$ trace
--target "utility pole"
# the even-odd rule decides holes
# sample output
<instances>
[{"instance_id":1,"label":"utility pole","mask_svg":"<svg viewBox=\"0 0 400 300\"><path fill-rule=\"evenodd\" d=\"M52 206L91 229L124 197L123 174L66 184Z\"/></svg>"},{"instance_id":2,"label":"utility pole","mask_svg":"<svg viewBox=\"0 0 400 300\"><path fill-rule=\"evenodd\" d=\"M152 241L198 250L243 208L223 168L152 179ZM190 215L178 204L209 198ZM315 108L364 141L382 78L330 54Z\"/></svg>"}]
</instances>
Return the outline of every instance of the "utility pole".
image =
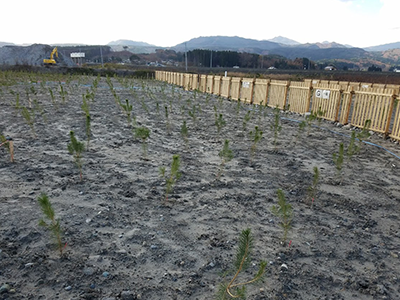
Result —
<instances>
[{"instance_id":1,"label":"utility pole","mask_svg":"<svg viewBox=\"0 0 400 300\"><path fill-rule=\"evenodd\" d=\"M100 45L100 50L101 60L102 68L104 68L103 59L102 51L102 47Z\"/></svg>"},{"instance_id":2,"label":"utility pole","mask_svg":"<svg viewBox=\"0 0 400 300\"><path fill-rule=\"evenodd\" d=\"M212 51L211 49L210 62L210 68L212 68Z\"/></svg>"}]
</instances>

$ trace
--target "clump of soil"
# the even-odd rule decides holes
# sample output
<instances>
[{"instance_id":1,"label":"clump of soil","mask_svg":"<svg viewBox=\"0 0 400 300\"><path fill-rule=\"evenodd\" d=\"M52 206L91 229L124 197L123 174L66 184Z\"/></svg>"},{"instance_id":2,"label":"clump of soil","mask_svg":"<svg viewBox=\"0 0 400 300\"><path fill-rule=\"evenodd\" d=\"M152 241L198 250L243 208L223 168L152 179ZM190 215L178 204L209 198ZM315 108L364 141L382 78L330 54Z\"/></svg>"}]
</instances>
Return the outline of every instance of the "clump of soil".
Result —
<instances>
[{"instance_id":1,"label":"clump of soil","mask_svg":"<svg viewBox=\"0 0 400 300\"><path fill-rule=\"evenodd\" d=\"M60 83L49 80L35 83L21 80L12 85L0 87L0 132L13 138L15 147L15 163L9 162L9 155L4 147L0 147L0 299L213 299L225 272L231 270L240 232L250 227L254 237L253 264L249 271L249 277L256 272L260 260L268 261L265 279L257 285L248 287L247 299L400 299L400 234L399 229L400 189L398 146L374 134L368 141L384 147L362 144L361 152L345 162L342 174L338 177L331 155L339 150L339 143L349 144L350 131L329 122L313 127L309 135L304 131L295 142L302 116L282 112L277 148L274 144L274 132L270 129L274 118L272 109L246 105L238 106L236 102L183 89L160 82L113 78L114 89L121 101L129 100L138 126L150 128L147 156L143 156L142 141L134 138L133 126L128 126L126 116L117 104L104 77L95 89L92 77L72 77L61 83L68 94L64 105L58 92ZM71 129L80 141L86 141L85 116L81 109L82 95L94 90L94 102L90 102L91 130L90 150L83 153L83 181L67 147ZM37 225L42 216L37 200L42 192L48 195L64 232L63 237L66 247L61 258L48 231ZM287 242L282 242L283 232L278 219L271 212L271 207L277 204L277 189L282 189L288 202L293 206L293 219ZM174 154L180 155L182 175L165 203L165 179L159 176L159 166L169 168ZM36 139L15 105L15 96L18 92L23 106L37 102L42 109L42 113L36 110L34 126ZM226 138L235 157L225 165L221 177L217 178L221 161L219 154ZM320 169L320 180L312 208L307 190L312 184L314 166ZM256 126L264 132L252 158L250 132ZM226 124L219 133L215 124L215 110L223 115ZM180 132L184 120L188 124L188 145ZM250 109L251 118L244 131L243 120ZM49 88L54 90L55 101L50 97ZM165 106L169 114L166 120Z\"/></svg>"}]
</instances>

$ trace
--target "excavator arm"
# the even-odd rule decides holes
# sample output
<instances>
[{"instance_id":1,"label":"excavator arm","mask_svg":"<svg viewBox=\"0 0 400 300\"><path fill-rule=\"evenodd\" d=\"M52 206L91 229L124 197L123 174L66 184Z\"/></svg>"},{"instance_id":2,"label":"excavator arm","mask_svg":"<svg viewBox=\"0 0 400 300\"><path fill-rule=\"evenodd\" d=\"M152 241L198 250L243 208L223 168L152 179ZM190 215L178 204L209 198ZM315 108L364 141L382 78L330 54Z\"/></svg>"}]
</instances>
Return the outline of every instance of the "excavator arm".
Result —
<instances>
[{"instance_id":1,"label":"excavator arm","mask_svg":"<svg viewBox=\"0 0 400 300\"><path fill-rule=\"evenodd\" d=\"M56 62L54 58L54 54L58 59L58 51L56 46L52 51L50 55L50 59L44 59L43 61L44 65L56 65Z\"/></svg>"}]
</instances>

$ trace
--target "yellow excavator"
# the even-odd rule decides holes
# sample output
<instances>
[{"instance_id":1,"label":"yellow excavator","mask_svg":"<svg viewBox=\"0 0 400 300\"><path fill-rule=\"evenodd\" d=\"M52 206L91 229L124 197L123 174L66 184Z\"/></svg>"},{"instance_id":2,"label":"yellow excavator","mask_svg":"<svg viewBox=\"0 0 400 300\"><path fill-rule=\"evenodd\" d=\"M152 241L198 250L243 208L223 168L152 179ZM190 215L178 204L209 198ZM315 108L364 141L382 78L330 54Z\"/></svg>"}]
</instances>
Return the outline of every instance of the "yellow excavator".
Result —
<instances>
[{"instance_id":1,"label":"yellow excavator","mask_svg":"<svg viewBox=\"0 0 400 300\"><path fill-rule=\"evenodd\" d=\"M58 59L58 51L56 46L52 51L50 55L50 59L43 59L44 66L45 65L56 65L56 62L54 58L54 54Z\"/></svg>"}]
</instances>

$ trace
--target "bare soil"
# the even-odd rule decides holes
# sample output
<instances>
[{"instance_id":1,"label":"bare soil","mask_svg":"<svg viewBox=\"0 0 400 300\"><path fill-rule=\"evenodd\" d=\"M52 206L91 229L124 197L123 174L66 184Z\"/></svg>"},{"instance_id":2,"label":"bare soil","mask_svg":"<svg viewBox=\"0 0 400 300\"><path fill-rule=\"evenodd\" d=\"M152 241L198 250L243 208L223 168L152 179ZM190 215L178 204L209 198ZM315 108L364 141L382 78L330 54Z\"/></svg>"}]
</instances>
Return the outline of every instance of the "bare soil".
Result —
<instances>
[{"instance_id":1,"label":"bare soil","mask_svg":"<svg viewBox=\"0 0 400 300\"><path fill-rule=\"evenodd\" d=\"M296 139L303 116L282 112L277 147L271 127L274 119L273 109L241 105L238 111L236 102L171 86L160 82L113 78L115 90L123 103L127 98L132 104L138 125L151 129L147 157L143 155L142 142L135 137L122 110L117 105L104 77L95 91L95 100L90 105L92 134L89 149L83 153L83 181L67 148L70 130L74 131L80 141L86 141L85 117L81 109L82 95L91 90L94 77L74 77L61 83L68 93L64 105L58 92L60 84L56 81L36 82L22 81L10 86L2 86L0 94L0 132L13 138L15 147L15 162L11 163L6 148L0 147L0 299L213 299L220 283L230 279L240 231L250 227L254 238L253 264L242 276L249 279L255 273L261 260L268 261L264 281L247 287L247 299L400 299L400 243L399 220L400 209L399 146L375 134L367 140L373 144L363 144L360 153L345 161L342 173L338 176L332 157L342 143L349 145L350 130L329 122L314 123L308 136L306 130ZM37 201L42 192L47 194L60 221L66 247L61 258L55 247L50 232L37 224L43 216ZM277 204L277 189L283 189L287 200L293 207L294 215L288 241L282 242L283 232L278 218L271 213L271 207ZM165 180L159 176L159 167L165 166L168 172L174 154L180 155L182 175L165 202ZM22 105L29 106L28 98L39 102L44 114L36 113L34 126L36 138L15 106L15 94L19 92ZM221 178L216 178L222 160L218 155L227 138L234 153L234 159L227 163ZM315 165L321 171L318 189L312 208L308 193ZM252 144L249 134L257 126L264 131L253 157L250 150ZM226 124L218 135L214 107L222 114ZM179 131L185 119L189 130L188 146ZM247 129L243 128L244 115L250 110L251 116ZM188 114L194 107L197 118L195 122ZM54 90L55 102L51 100L48 88ZM165 113L165 105L170 113L168 122Z\"/></svg>"}]
</instances>

